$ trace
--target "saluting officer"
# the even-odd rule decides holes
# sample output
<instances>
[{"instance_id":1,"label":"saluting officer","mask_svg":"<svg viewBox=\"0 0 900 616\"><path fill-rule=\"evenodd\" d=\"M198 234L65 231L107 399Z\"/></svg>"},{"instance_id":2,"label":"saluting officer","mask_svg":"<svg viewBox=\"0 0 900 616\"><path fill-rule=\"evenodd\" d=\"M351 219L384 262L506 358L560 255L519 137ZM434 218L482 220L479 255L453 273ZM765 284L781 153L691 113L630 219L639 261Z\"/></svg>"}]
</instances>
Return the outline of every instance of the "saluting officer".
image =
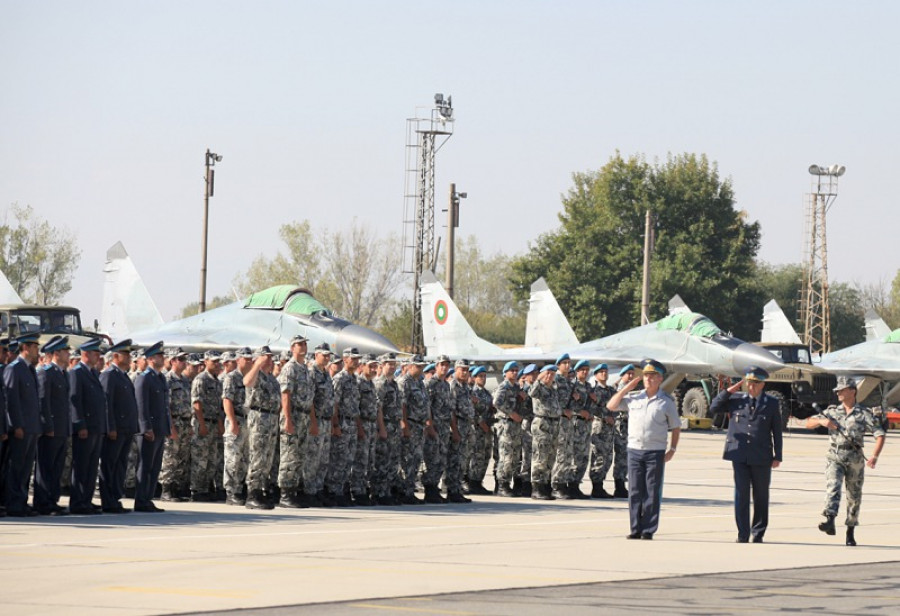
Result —
<instances>
[{"instance_id":1,"label":"saluting officer","mask_svg":"<svg viewBox=\"0 0 900 616\"><path fill-rule=\"evenodd\" d=\"M68 372L70 395L70 409L73 435L72 439L73 459L69 509L71 513L87 515L102 513L102 507L93 505L92 500L98 474L103 438L108 428L108 417L106 405L106 396L94 366L98 363L100 356L100 339L89 339L78 348L81 356L80 362Z\"/></svg>"},{"instance_id":2,"label":"saluting officer","mask_svg":"<svg viewBox=\"0 0 900 616\"><path fill-rule=\"evenodd\" d=\"M68 368L69 353L70 349L67 337L55 336L40 349L52 359L37 371L38 390L41 403L41 420L43 427L43 433L38 440L34 487L34 508L43 515L57 516L68 514L67 510L58 504L61 491L61 479L64 467L68 441L71 434L71 424L69 412L69 384L65 373Z\"/></svg>"},{"instance_id":3,"label":"saluting officer","mask_svg":"<svg viewBox=\"0 0 900 616\"><path fill-rule=\"evenodd\" d=\"M125 481L129 454L133 439L138 430L138 416L134 384L128 376L131 361L130 352L132 347L130 338L111 346L112 360L111 365L100 374L100 381L106 395L108 418L108 432L102 443L100 467L100 493L103 512L117 514L130 512L120 502L125 492Z\"/></svg>"},{"instance_id":4,"label":"saluting officer","mask_svg":"<svg viewBox=\"0 0 900 616\"><path fill-rule=\"evenodd\" d=\"M7 473L6 496L7 515L17 517L27 517L40 515L27 504L28 492L28 484L34 464L38 437L41 433L40 404L35 369L39 356L38 333L21 335L17 339L18 357L3 370L3 383L6 391L7 415L9 426L9 453Z\"/></svg>"},{"instance_id":5,"label":"saluting officer","mask_svg":"<svg viewBox=\"0 0 900 616\"><path fill-rule=\"evenodd\" d=\"M714 413L729 413L729 424L723 459L732 461L735 489L735 519L738 530L737 543L746 543L752 538L753 543L762 543L768 522L769 489L772 469L778 468L782 460L782 420L777 401L763 392L768 373L760 367L749 367L743 380L721 391L711 402L710 411ZM750 504L751 492L754 507L752 525L750 517ZM738 393L743 382L747 383L748 393Z\"/></svg>"},{"instance_id":6,"label":"saluting officer","mask_svg":"<svg viewBox=\"0 0 900 616\"><path fill-rule=\"evenodd\" d=\"M163 342L161 341L144 350L144 356L147 361L147 367L135 380L135 391L139 416L139 433L135 438L139 446L135 499L135 511L156 513L165 511L153 503L162 461L164 437L171 434L172 423L169 413L165 378L160 372L164 364Z\"/></svg>"}]
</instances>

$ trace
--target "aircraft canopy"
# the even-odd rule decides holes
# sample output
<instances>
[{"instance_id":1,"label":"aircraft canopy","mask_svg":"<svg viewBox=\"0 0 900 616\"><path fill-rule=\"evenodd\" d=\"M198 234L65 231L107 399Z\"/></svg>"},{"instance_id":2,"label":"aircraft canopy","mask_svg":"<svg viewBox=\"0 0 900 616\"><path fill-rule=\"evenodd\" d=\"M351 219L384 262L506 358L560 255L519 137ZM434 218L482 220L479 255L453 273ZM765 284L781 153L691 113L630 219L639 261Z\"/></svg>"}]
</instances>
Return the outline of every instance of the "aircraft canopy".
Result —
<instances>
[{"instance_id":1,"label":"aircraft canopy","mask_svg":"<svg viewBox=\"0 0 900 616\"><path fill-rule=\"evenodd\" d=\"M311 295L308 290L291 285L278 285L254 293L249 296L244 305L245 308L266 309L279 310L283 309L288 313L300 315L308 315L319 313L332 314L329 310Z\"/></svg>"},{"instance_id":2,"label":"aircraft canopy","mask_svg":"<svg viewBox=\"0 0 900 616\"><path fill-rule=\"evenodd\" d=\"M710 338L716 335L722 334L722 330L717 327L709 318L701 314L693 312L680 313L672 314L658 321L656 325L658 330L674 330L686 332L690 335L699 337Z\"/></svg>"}]
</instances>

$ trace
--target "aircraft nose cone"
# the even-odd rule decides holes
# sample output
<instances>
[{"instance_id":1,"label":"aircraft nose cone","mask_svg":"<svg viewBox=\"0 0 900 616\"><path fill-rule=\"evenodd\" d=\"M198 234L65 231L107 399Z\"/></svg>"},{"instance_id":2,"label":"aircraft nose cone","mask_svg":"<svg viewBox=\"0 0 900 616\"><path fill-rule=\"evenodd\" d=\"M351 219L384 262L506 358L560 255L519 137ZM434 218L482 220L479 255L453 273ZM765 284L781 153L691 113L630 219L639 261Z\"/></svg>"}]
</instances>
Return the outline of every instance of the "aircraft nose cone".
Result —
<instances>
[{"instance_id":1,"label":"aircraft nose cone","mask_svg":"<svg viewBox=\"0 0 900 616\"><path fill-rule=\"evenodd\" d=\"M363 326L353 324L349 324L341 329L337 333L335 345L336 347L335 352L340 353L346 348L355 347L362 353L372 353L378 355L388 352L399 352L396 346L383 336Z\"/></svg>"},{"instance_id":2,"label":"aircraft nose cone","mask_svg":"<svg viewBox=\"0 0 900 616\"><path fill-rule=\"evenodd\" d=\"M772 372L780 369L784 367L783 362L770 352L759 346L749 343L741 343L734 351L733 367L738 375L743 376L749 367L754 366L760 367L768 372Z\"/></svg>"}]
</instances>

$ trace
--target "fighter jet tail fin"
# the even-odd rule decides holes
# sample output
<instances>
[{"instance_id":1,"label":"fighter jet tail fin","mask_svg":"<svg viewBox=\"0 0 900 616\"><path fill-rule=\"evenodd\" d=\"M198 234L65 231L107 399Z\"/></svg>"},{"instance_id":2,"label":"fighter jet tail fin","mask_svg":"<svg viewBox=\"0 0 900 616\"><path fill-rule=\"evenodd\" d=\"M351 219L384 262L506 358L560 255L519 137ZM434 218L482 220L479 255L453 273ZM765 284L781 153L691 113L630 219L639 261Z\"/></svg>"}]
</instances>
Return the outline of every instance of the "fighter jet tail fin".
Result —
<instances>
[{"instance_id":1,"label":"fighter jet tail fin","mask_svg":"<svg viewBox=\"0 0 900 616\"><path fill-rule=\"evenodd\" d=\"M684 301L680 296L681 295L676 294L669 300L668 304L669 314L671 315L690 312L690 309Z\"/></svg>"},{"instance_id":2,"label":"fighter jet tail fin","mask_svg":"<svg viewBox=\"0 0 900 616\"><path fill-rule=\"evenodd\" d=\"M886 323L877 313L874 309L869 309L865 315L865 319L866 341L879 340L883 340L889 336L892 330Z\"/></svg>"},{"instance_id":3,"label":"fighter jet tail fin","mask_svg":"<svg viewBox=\"0 0 900 616\"><path fill-rule=\"evenodd\" d=\"M4 273L0 271L0 304L23 304L24 302L15 290Z\"/></svg>"},{"instance_id":4,"label":"fighter jet tail fin","mask_svg":"<svg viewBox=\"0 0 900 616\"><path fill-rule=\"evenodd\" d=\"M531 348L539 348L546 351L562 348L570 348L579 344L578 339L561 309L555 297L543 277L532 283L529 304L529 309L526 320L526 329L525 346Z\"/></svg>"},{"instance_id":5,"label":"fighter jet tail fin","mask_svg":"<svg viewBox=\"0 0 900 616\"><path fill-rule=\"evenodd\" d=\"M444 354L454 358L470 357L481 355L495 355L502 354L501 348L478 337L449 295L431 271L427 271L422 274L420 284L422 320L424 340L429 357Z\"/></svg>"},{"instance_id":6,"label":"fighter jet tail fin","mask_svg":"<svg viewBox=\"0 0 900 616\"><path fill-rule=\"evenodd\" d=\"M100 326L101 331L111 336L115 340L121 339L132 332L161 326L164 322L133 262L121 242L118 242L108 250L104 271L105 277Z\"/></svg>"},{"instance_id":7,"label":"fighter jet tail fin","mask_svg":"<svg viewBox=\"0 0 900 616\"><path fill-rule=\"evenodd\" d=\"M772 299L764 306L763 317L763 327L761 333L761 342L768 343L782 343L803 344L797 333L776 301Z\"/></svg>"}]
</instances>

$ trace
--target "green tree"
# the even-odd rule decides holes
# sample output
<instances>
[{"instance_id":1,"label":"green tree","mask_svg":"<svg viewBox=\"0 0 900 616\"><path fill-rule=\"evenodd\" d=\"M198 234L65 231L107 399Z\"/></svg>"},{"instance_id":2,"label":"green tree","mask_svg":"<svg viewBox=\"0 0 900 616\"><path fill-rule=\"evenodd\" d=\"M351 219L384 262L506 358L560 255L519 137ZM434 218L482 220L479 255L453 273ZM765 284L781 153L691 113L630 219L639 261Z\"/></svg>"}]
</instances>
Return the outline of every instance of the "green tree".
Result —
<instances>
[{"instance_id":1,"label":"green tree","mask_svg":"<svg viewBox=\"0 0 900 616\"><path fill-rule=\"evenodd\" d=\"M12 286L24 301L40 304L54 304L60 302L72 286L72 281L82 252L75 244L75 235L67 229L54 227L35 213L31 205L21 206L14 202L7 211L4 224L0 226L0 268L6 275Z\"/></svg>"},{"instance_id":2,"label":"green tree","mask_svg":"<svg viewBox=\"0 0 900 616\"><path fill-rule=\"evenodd\" d=\"M564 197L559 229L541 235L526 254L512 262L511 285L518 298L525 299L532 281L544 275L579 337L586 340L630 328L639 323L645 212L654 214L656 239L651 268L651 320L666 315L668 301L676 292L695 310L703 312L725 329L733 328L735 336L757 338L759 316L763 302L753 279L760 238L759 223L746 221L747 214L735 208L731 181L720 179L717 167L704 156L689 154L670 156L664 164L650 165L640 156L623 157L618 153L599 171L573 174L573 186Z\"/></svg>"}]
</instances>

